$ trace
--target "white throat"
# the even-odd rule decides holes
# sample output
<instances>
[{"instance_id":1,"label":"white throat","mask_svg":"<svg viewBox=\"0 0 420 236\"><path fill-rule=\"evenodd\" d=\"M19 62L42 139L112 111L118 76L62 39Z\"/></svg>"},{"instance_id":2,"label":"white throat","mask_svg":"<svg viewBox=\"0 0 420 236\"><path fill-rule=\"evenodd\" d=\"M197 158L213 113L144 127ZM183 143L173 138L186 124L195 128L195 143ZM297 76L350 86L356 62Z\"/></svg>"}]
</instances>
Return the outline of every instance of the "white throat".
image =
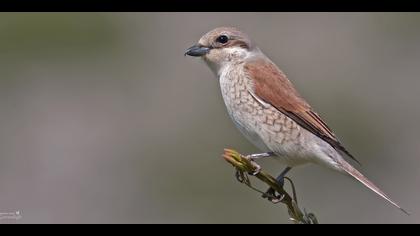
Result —
<instances>
[{"instance_id":1,"label":"white throat","mask_svg":"<svg viewBox=\"0 0 420 236\"><path fill-rule=\"evenodd\" d=\"M256 52L253 51L251 52L244 48L238 47L235 47L231 48L227 48L223 49L223 54L227 56L223 57L220 61L213 61L206 59L205 60L205 61L209 67L217 77L220 77L223 72L224 71L232 66L237 65L243 63L249 58L255 55ZM259 52L259 49L255 51Z\"/></svg>"}]
</instances>

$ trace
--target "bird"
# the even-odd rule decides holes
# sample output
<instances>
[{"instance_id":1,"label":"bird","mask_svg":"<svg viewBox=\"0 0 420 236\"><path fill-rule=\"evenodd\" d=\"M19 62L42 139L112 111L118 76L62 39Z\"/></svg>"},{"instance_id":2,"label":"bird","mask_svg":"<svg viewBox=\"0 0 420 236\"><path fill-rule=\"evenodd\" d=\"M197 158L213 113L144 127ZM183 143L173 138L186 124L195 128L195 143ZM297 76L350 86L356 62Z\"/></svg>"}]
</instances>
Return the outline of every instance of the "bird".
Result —
<instances>
[{"instance_id":1,"label":"bird","mask_svg":"<svg viewBox=\"0 0 420 236\"><path fill-rule=\"evenodd\" d=\"M283 184L283 178L294 167L309 163L317 164L354 178L375 193L405 213L409 214L378 187L354 167L346 158L350 159L360 164L356 158L343 146L335 134L300 94L282 70L257 47L256 43L246 34L235 27L218 27L204 34L197 43L187 49L183 56L201 57L218 79L223 100L230 118L242 134L252 143L263 152L246 156L257 168L256 174L262 168L255 162L261 158L272 157L287 167L277 178L278 182Z\"/></svg>"}]
</instances>

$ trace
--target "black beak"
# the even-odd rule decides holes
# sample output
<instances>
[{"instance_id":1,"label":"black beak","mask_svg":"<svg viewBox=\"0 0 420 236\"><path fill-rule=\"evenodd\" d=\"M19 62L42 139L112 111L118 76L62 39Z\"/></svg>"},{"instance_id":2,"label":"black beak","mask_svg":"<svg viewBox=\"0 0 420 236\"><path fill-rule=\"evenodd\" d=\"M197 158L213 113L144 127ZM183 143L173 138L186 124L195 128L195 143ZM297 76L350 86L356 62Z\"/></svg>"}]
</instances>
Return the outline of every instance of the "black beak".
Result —
<instances>
[{"instance_id":1,"label":"black beak","mask_svg":"<svg viewBox=\"0 0 420 236\"><path fill-rule=\"evenodd\" d=\"M197 57L202 56L206 54L210 51L211 48L207 47L197 44L193 46L189 48L188 48L184 54L184 56L187 55Z\"/></svg>"}]
</instances>

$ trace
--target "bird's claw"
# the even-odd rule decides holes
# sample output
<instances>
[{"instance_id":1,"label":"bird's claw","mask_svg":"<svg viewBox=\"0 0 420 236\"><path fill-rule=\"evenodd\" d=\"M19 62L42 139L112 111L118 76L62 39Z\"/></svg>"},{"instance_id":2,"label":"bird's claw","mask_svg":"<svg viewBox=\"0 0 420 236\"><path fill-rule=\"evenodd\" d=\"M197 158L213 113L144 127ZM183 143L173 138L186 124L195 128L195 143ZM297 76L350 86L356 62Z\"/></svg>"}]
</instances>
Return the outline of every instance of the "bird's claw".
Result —
<instances>
[{"instance_id":1,"label":"bird's claw","mask_svg":"<svg viewBox=\"0 0 420 236\"><path fill-rule=\"evenodd\" d=\"M251 175L254 176L255 176L260 173L261 169L262 169L260 165L255 162L252 156L253 155L246 155L248 156L244 156L244 159L248 160L254 168L254 171L252 172L247 173Z\"/></svg>"},{"instance_id":2,"label":"bird's claw","mask_svg":"<svg viewBox=\"0 0 420 236\"><path fill-rule=\"evenodd\" d=\"M275 190L273 188L269 188L262 196L264 198L266 198L271 202L275 204L281 202L283 200L284 196L283 194L279 195L277 195Z\"/></svg>"}]
</instances>

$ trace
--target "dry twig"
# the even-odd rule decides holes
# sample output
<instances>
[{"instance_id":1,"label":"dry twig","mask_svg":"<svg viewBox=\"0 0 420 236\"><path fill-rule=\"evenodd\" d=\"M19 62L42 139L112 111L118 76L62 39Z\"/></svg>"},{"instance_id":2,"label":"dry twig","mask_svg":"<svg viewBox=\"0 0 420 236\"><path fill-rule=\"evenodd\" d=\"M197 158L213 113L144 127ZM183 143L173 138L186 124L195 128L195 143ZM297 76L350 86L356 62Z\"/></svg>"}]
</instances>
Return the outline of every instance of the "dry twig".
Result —
<instances>
[{"instance_id":1,"label":"dry twig","mask_svg":"<svg viewBox=\"0 0 420 236\"><path fill-rule=\"evenodd\" d=\"M318 224L318 221L313 213L306 213L306 211L301 211L298 206L296 192L293 183L290 178L285 177L286 181L287 179L291 185L292 189L292 196L285 191L283 187L279 185L275 178L270 175L261 169L257 174L254 175L254 176L265 183L272 188L275 192L271 193L267 193L259 190L252 186L249 177L249 173L255 173L256 169L255 165L252 164L249 159L246 158L242 155L236 151L231 149L225 149L223 155L224 159L235 167L236 171L236 176L238 180L254 190L263 194L262 197L267 198L270 202L275 203L282 203L287 206L289 215L291 220L295 223L302 224Z\"/></svg>"}]
</instances>

